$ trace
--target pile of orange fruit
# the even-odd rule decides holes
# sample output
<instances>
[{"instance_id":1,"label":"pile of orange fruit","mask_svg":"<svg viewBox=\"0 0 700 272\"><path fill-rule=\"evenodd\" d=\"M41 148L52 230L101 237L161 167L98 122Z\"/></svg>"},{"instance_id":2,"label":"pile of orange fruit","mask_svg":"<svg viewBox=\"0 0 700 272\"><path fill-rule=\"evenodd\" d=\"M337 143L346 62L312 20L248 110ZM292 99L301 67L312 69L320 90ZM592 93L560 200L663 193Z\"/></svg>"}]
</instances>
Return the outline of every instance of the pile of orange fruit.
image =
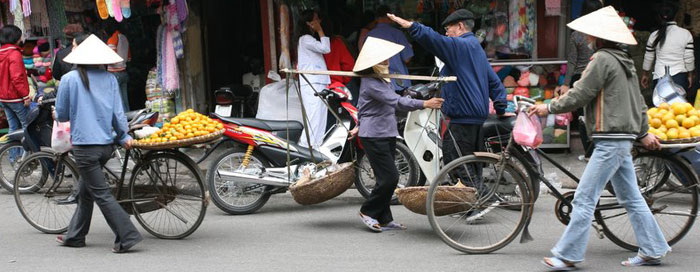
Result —
<instances>
[{"instance_id":1,"label":"pile of orange fruit","mask_svg":"<svg viewBox=\"0 0 700 272\"><path fill-rule=\"evenodd\" d=\"M647 113L650 127L648 132L657 136L662 140L686 139L696 137L700 137L700 112L689 103L683 103L677 102L672 104L662 103L658 107L649 109Z\"/></svg>"},{"instance_id":2,"label":"pile of orange fruit","mask_svg":"<svg viewBox=\"0 0 700 272\"><path fill-rule=\"evenodd\" d=\"M170 119L170 122L165 122L160 130L150 135L150 137L144 138L137 141L139 143L161 143L187 139L199 136L207 135L221 130L223 126L220 122L213 120L206 116L196 112L192 108L185 111Z\"/></svg>"}]
</instances>

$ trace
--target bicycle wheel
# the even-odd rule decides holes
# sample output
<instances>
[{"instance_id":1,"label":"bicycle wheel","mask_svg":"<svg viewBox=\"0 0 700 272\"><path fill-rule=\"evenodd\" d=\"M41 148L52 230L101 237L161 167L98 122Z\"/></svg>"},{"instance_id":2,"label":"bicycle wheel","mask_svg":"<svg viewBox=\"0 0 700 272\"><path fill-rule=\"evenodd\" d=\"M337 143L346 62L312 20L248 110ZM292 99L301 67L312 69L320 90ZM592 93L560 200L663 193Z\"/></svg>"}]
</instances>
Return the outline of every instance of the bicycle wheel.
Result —
<instances>
[{"instance_id":1,"label":"bicycle wheel","mask_svg":"<svg viewBox=\"0 0 700 272\"><path fill-rule=\"evenodd\" d=\"M128 201L132 203L132 211L138 222L151 234L162 239L179 239L187 237L197 229L204 218L208 201L199 169L193 161L181 153L167 152L157 152L146 156L141 163L136 166L130 181Z\"/></svg>"},{"instance_id":2,"label":"bicycle wheel","mask_svg":"<svg viewBox=\"0 0 700 272\"><path fill-rule=\"evenodd\" d=\"M13 192L13 188L14 176L18 168L21 163L29 154L28 152L25 152L20 142L16 141L12 141L5 144L0 147L0 185L4 188L9 192Z\"/></svg>"},{"instance_id":3,"label":"bicycle wheel","mask_svg":"<svg viewBox=\"0 0 700 272\"><path fill-rule=\"evenodd\" d=\"M75 204L60 205L57 201L67 198L78 184L78 170L72 161L66 156L59 156L49 152L38 152L30 155L19 165L14 181L16 185L14 191L15 201L20 212L30 225L45 233L56 234L65 232L68 226L76 208ZM20 190L29 187L36 188L36 190ZM61 167L55 167L60 162Z\"/></svg>"},{"instance_id":4,"label":"bicycle wheel","mask_svg":"<svg viewBox=\"0 0 700 272\"><path fill-rule=\"evenodd\" d=\"M490 253L507 245L521 232L530 213L531 203L531 198L527 180L522 172L509 162L501 165L497 156L485 156L468 155L451 162L438 172L436 179L430 186L428 193L426 210L430 224L434 231L447 245L461 252L476 254ZM460 183L477 188L476 196L459 195L443 188Z\"/></svg>"},{"instance_id":5,"label":"bicycle wheel","mask_svg":"<svg viewBox=\"0 0 700 272\"><path fill-rule=\"evenodd\" d=\"M421 176L421 171L417 161L414 158L410 149L403 143L397 142L395 156L395 164L399 173L399 181L396 188L401 188L413 186L419 186L419 180ZM356 174L355 186L362 196L367 199L376 185L376 179L367 157L365 154L360 154L358 161L358 165L355 170ZM398 197L394 194L391 201L392 204L398 204Z\"/></svg>"},{"instance_id":6,"label":"bicycle wheel","mask_svg":"<svg viewBox=\"0 0 700 272\"><path fill-rule=\"evenodd\" d=\"M686 235L694 223L698 209L698 179L690 165L680 157L656 152L646 152L638 155L635 159L635 168L640 190L666 239L669 245L675 244ZM638 250L635 235L625 209L621 207L614 209L598 209L595 213L596 221L600 224L605 235L613 242L623 248L634 251ZM599 206L610 205L618 205L615 196L602 196ZM683 186L670 185L671 181ZM636 167L643 162L643 167Z\"/></svg>"}]
</instances>

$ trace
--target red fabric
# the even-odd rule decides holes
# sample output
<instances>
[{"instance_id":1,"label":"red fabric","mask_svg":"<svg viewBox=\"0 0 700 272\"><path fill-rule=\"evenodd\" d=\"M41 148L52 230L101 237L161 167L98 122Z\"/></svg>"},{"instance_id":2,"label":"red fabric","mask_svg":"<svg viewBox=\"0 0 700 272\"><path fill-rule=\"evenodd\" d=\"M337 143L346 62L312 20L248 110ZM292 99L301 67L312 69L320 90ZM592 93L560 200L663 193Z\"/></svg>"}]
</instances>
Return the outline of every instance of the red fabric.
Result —
<instances>
[{"instance_id":1,"label":"red fabric","mask_svg":"<svg viewBox=\"0 0 700 272\"><path fill-rule=\"evenodd\" d=\"M326 63L327 69L330 71L352 71L355 64L355 60L350 53L341 38L337 37L333 37L330 44L331 52L323 55ZM351 79L351 77L335 76L330 76L331 83L338 82L343 84L347 84Z\"/></svg>"},{"instance_id":2,"label":"red fabric","mask_svg":"<svg viewBox=\"0 0 700 272\"><path fill-rule=\"evenodd\" d=\"M21 102L29 99L29 88L26 71L20 51L20 49L17 45L11 44L7 44L0 46L0 102Z\"/></svg>"}]
</instances>

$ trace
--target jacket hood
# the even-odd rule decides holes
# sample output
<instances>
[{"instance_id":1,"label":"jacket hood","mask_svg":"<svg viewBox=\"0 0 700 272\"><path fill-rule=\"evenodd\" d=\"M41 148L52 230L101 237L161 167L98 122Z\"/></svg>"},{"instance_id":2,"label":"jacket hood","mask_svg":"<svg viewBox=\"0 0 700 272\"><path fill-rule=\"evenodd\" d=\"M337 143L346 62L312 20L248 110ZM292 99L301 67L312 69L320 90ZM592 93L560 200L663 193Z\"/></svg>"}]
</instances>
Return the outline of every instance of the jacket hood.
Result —
<instances>
[{"instance_id":1,"label":"jacket hood","mask_svg":"<svg viewBox=\"0 0 700 272\"><path fill-rule=\"evenodd\" d=\"M601 49L598 51L603 51L612 55L623 66L626 76L629 78L636 74L636 70L635 65L633 61L626 52L623 51L618 49L612 49L604 48L606 49Z\"/></svg>"}]
</instances>

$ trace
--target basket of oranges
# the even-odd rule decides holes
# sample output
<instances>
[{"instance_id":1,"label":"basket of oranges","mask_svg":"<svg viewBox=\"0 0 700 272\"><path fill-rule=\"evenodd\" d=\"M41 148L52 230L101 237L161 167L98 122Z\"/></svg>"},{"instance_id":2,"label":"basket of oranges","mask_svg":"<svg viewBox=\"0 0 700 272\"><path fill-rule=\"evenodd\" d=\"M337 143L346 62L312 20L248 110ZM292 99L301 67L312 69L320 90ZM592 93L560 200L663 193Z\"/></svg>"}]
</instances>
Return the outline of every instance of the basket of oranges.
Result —
<instances>
[{"instance_id":1,"label":"basket of oranges","mask_svg":"<svg viewBox=\"0 0 700 272\"><path fill-rule=\"evenodd\" d=\"M650 108L647 112L649 127L648 132L657 136L663 144L694 143L700 141L700 111L696 109L689 103L676 102L672 104L662 103L658 107Z\"/></svg>"},{"instance_id":2,"label":"basket of oranges","mask_svg":"<svg viewBox=\"0 0 700 272\"><path fill-rule=\"evenodd\" d=\"M222 137L224 131L223 124L206 116L189 109L170 119L170 121L164 123L161 129L147 137L138 140L134 142L133 146L142 149L156 150L182 147L212 141Z\"/></svg>"}]
</instances>

